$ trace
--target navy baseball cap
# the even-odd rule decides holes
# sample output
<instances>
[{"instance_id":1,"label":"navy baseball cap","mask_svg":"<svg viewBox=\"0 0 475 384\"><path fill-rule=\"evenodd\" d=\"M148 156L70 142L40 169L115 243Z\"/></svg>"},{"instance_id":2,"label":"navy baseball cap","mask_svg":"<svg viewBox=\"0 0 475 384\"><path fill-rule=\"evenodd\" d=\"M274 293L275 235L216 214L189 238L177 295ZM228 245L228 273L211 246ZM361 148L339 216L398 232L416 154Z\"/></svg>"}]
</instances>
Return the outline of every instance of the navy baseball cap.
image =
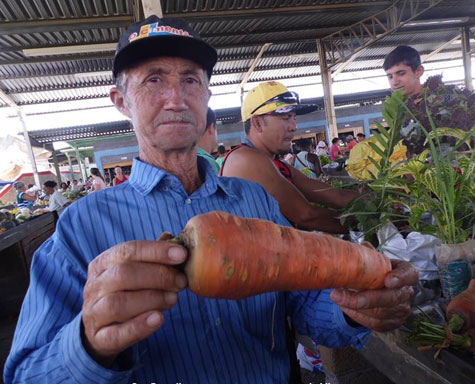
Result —
<instances>
[{"instance_id":1,"label":"navy baseball cap","mask_svg":"<svg viewBox=\"0 0 475 384\"><path fill-rule=\"evenodd\" d=\"M121 37L118 43L113 63L113 75L116 79L119 72L151 58L163 56L181 57L195 62L205 69L209 79L211 76L213 68L217 61L217 52L212 46L202 40L199 35L187 24L185 20L178 18L162 18L152 15L145 20L132 24Z\"/></svg>"}]
</instances>

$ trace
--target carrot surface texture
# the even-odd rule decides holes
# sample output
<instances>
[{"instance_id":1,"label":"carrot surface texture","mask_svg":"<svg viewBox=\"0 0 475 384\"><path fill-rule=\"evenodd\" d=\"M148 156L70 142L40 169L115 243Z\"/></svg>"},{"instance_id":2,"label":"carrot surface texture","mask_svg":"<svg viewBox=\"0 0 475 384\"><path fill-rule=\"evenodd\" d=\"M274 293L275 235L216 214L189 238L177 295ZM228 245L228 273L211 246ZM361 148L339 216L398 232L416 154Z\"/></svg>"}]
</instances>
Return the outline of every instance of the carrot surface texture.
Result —
<instances>
[{"instance_id":1,"label":"carrot surface texture","mask_svg":"<svg viewBox=\"0 0 475 384\"><path fill-rule=\"evenodd\" d=\"M201 296L213 298L239 299L271 291L306 290L342 287L357 289L377 289L384 287L384 278L391 269L391 264L389 258L373 249L364 246L341 240L329 235L303 231L288 227L280 226L267 220L243 218L219 210L192 217L177 238L189 249L189 256L185 268L190 290Z\"/></svg>"}]
</instances>

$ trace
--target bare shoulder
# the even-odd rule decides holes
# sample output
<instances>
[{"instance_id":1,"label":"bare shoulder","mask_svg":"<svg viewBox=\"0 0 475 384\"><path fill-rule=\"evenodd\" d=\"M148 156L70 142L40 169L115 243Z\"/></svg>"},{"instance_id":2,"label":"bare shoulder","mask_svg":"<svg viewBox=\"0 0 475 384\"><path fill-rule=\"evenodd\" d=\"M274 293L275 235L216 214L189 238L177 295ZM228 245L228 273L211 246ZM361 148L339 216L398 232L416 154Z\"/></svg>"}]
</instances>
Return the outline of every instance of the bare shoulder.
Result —
<instances>
[{"instance_id":1,"label":"bare shoulder","mask_svg":"<svg viewBox=\"0 0 475 384\"><path fill-rule=\"evenodd\" d=\"M273 166L272 160L262 152L254 148L242 146L229 154L226 160L225 165L223 168L223 176L231 176L244 177L242 173L246 174L251 173L256 169L265 169Z\"/></svg>"}]
</instances>

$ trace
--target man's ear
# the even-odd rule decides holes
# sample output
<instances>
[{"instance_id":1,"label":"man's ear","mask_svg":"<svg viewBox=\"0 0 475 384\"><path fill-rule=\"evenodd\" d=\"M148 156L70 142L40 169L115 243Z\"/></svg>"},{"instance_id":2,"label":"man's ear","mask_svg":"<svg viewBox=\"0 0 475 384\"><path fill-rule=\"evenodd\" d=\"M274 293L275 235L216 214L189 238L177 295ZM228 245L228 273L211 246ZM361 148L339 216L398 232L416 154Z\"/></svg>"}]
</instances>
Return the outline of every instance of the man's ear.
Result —
<instances>
[{"instance_id":1,"label":"man's ear","mask_svg":"<svg viewBox=\"0 0 475 384\"><path fill-rule=\"evenodd\" d=\"M125 95L115 86L113 86L110 91L109 95L111 100L117 109L124 115L130 118L131 118L130 112L129 111L126 105Z\"/></svg>"},{"instance_id":2,"label":"man's ear","mask_svg":"<svg viewBox=\"0 0 475 384\"><path fill-rule=\"evenodd\" d=\"M262 126L261 117L257 115L251 117L252 120L251 121L252 124L250 124L255 126L257 131L260 133L262 132Z\"/></svg>"},{"instance_id":3,"label":"man's ear","mask_svg":"<svg viewBox=\"0 0 475 384\"><path fill-rule=\"evenodd\" d=\"M416 72L416 74L419 78L423 75L425 70L423 66L421 64L416 70L415 74Z\"/></svg>"}]
</instances>

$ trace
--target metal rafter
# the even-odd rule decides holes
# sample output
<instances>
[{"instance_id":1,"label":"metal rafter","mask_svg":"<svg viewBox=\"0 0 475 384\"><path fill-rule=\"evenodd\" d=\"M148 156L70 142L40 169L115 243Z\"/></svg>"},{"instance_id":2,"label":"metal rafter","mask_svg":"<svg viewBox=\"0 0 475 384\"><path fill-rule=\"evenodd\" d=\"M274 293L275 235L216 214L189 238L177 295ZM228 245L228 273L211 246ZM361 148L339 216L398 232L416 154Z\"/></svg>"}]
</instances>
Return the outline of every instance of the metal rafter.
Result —
<instances>
[{"instance_id":1,"label":"metal rafter","mask_svg":"<svg viewBox=\"0 0 475 384\"><path fill-rule=\"evenodd\" d=\"M253 61L247 72L245 73L243 78L241 82L238 87L238 91L242 92L241 93L241 97L244 88L248 80L249 79L260 60L262 56L268 47L271 46L271 43L265 43L260 50L258 54Z\"/></svg>"},{"instance_id":2,"label":"metal rafter","mask_svg":"<svg viewBox=\"0 0 475 384\"><path fill-rule=\"evenodd\" d=\"M413 20L426 11L443 2L443 0L429 0L425 1L413 0L399 0L390 7L346 28L329 35L321 40L322 47L326 53L327 67L331 68L338 64L340 64L358 52L384 37L392 33L405 24Z\"/></svg>"},{"instance_id":3,"label":"metal rafter","mask_svg":"<svg viewBox=\"0 0 475 384\"><path fill-rule=\"evenodd\" d=\"M421 63L423 63L427 61L432 57L436 55L454 42L460 39L461 37L462 36L458 35L457 36L450 40L444 43L436 49L428 54L421 57Z\"/></svg>"},{"instance_id":4,"label":"metal rafter","mask_svg":"<svg viewBox=\"0 0 475 384\"><path fill-rule=\"evenodd\" d=\"M269 8L265 7L261 8L244 8L225 10L215 10L211 11L207 10L194 10L190 12L182 12L174 13L165 11L167 17L174 17L189 18L197 22L210 21L217 20L224 21L237 18L242 19L256 18L274 16L285 14L287 16L296 16L304 14L308 14L314 12L323 12L327 11L336 12L347 12L350 10L356 10L366 8L378 9L391 5L392 1L365 1L367 2L353 3L323 4L307 6L299 6L277 7Z\"/></svg>"},{"instance_id":5,"label":"metal rafter","mask_svg":"<svg viewBox=\"0 0 475 384\"><path fill-rule=\"evenodd\" d=\"M8 22L0 23L0 35L30 34L35 33L70 31L96 29L128 27L133 21L133 17L129 16L112 16L108 17L84 18L72 18L36 21L16 22Z\"/></svg>"}]
</instances>

